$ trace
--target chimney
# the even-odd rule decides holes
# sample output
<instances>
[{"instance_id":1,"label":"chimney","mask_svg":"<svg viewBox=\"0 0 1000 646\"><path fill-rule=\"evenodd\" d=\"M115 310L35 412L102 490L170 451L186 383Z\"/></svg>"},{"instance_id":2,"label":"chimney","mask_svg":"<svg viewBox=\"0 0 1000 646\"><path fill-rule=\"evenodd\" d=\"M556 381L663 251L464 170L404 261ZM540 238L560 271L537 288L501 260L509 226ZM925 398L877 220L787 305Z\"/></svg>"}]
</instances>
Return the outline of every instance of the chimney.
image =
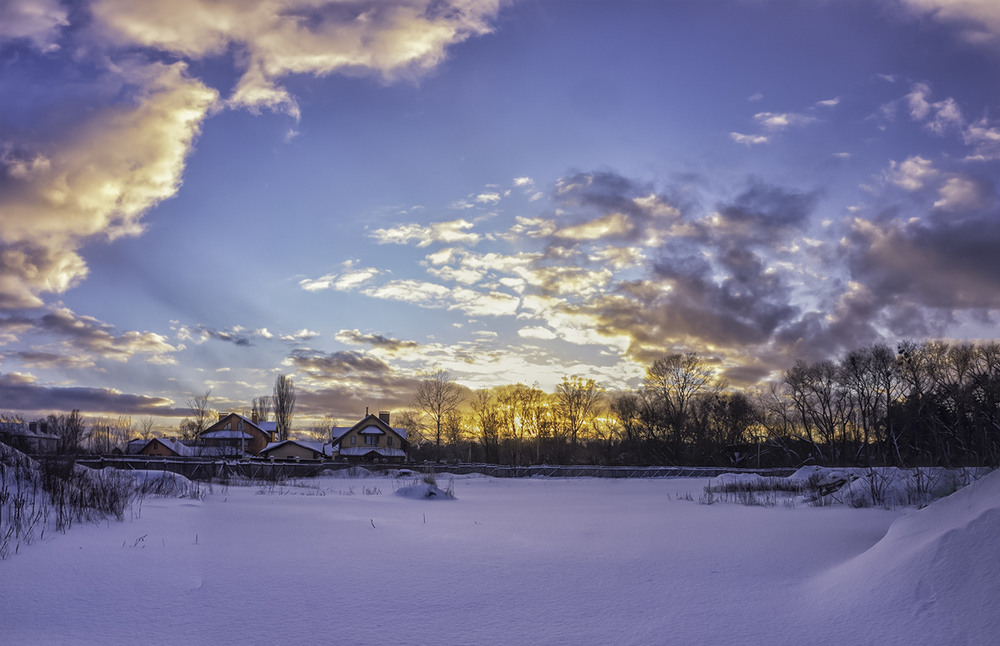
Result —
<instances>
[{"instance_id":1,"label":"chimney","mask_svg":"<svg viewBox=\"0 0 1000 646\"><path fill-rule=\"evenodd\" d=\"M251 420L254 425L258 425L259 417L257 412L253 412Z\"/></svg>"},{"instance_id":2,"label":"chimney","mask_svg":"<svg viewBox=\"0 0 1000 646\"><path fill-rule=\"evenodd\" d=\"M390 423L390 411L379 411L378 415L379 419L387 425L391 424Z\"/></svg>"},{"instance_id":3,"label":"chimney","mask_svg":"<svg viewBox=\"0 0 1000 646\"><path fill-rule=\"evenodd\" d=\"M228 414L221 411L218 414L218 421L220 421L224 419Z\"/></svg>"}]
</instances>

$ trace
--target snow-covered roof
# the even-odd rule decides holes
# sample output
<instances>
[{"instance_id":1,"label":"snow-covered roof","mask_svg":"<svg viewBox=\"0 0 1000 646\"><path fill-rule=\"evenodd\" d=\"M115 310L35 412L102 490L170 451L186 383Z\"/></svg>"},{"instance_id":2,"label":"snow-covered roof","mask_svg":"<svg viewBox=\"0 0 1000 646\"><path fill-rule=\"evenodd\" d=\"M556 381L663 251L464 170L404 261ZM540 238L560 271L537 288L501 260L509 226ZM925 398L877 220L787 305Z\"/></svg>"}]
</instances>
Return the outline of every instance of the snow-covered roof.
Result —
<instances>
[{"instance_id":1,"label":"snow-covered roof","mask_svg":"<svg viewBox=\"0 0 1000 646\"><path fill-rule=\"evenodd\" d=\"M245 439L252 440L254 436L244 431L236 431L225 429L227 430L222 430L207 432L200 435L204 439Z\"/></svg>"},{"instance_id":2,"label":"snow-covered roof","mask_svg":"<svg viewBox=\"0 0 1000 646\"><path fill-rule=\"evenodd\" d=\"M358 433L368 435L381 435L386 433L374 422L374 420L378 420L378 424L384 424L384 421L372 415L368 416L352 426L342 427L333 427L331 430L332 441L335 443L350 431L356 428L370 419L373 421L365 425ZM407 431L401 428L389 427L404 440L407 438Z\"/></svg>"},{"instance_id":3,"label":"snow-covered roof","mask_svg":"<svg viewBox=\"0 0 1000 646\"><path fill-rule=\"evenodd\" d=\"M159 442L180 456L191 457L199 454L198 450L194 447L189 446L177 440L170 438L154 438L148 442Z\"/></svg>"},{"instance_id":4,"label":"snow-covered roof","mask_svg":"<svg viewBox=\"0 0 1000 646\"><path fill-rule=\"evenodd\" d=\"M269 443L260 453L266 453L283 445L288 444L293 444L307 449L325 456L330 457L332 453L332 448L330 444L320 442L293 440L284 440L282 441Z\"/></svg>"},{"instance_id":5,"label":"snow-covered roof","mask_svg":"<svg viewBox=\"0 0 1000 646\"><path fill-rule=\"evenodd\" d=\"M351 447L347 448L341 448L340 455L345 456L360 457L373 452L384 457L405 457L405 452L401 449L396 448L374 447Z\"/></svg>"},{"instance_id":6,"label":"snow-covered roof","mask_svg":"<svg viewBox=\"0 0 1000 646\"><path fill-rule=\"evenodd\" d=\"M249 418L241 414L232 412L234 413L229 413L220 418L216 423L220 422L231 416L234 416L242 420L247 424L254 426L259 429L266 432L271 432L276 431L277 423L276 421L259 421L255 423Z\"/></svg>"}]
</instances>

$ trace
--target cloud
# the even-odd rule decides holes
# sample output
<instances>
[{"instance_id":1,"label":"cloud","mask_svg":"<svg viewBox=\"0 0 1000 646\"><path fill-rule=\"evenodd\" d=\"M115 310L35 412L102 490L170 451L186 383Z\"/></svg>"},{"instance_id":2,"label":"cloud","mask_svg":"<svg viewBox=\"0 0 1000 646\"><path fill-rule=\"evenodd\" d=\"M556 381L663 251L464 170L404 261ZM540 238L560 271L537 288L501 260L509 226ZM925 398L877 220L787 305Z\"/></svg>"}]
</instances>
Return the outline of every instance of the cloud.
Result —
<instances>
[{"instance_id":1,"label":"cloud","mask_svg":"<svg viewBox=\"0 0 1000 646\"><path fill-rule=\"evenodd\" d=\"M934 208L949 211L979 211L992 205L995 200L995 192L992 184L962 175L956 175L948 178L945 183L939 190L940 199L933 204Z\"/></svg>"},{"instance_id":2,"label":"cloud","mask_svg":"<svg viewBox=\"0 0 1000 646\"><path fill-rule=\"evenodd\" d=\"M173 3L137 3L130 0L94 0L73 13L57 0L12 0L0 6L0 42L22 41L72 67L78 103L73 111L30 115L34 123L46 122L45 128L2 128L0 148L0 308L42 307L44 294L62 294L87 277L87 265L78 250L86 243L142 233L144 213L179 190L186 160L206 118L224 105L282 111L298 116L297 102L279 82L288 75L374 74L387 81L418 78L441 63L451 45L491 31L490 22L499 12L500 0L463 0L457 3L417 0L342 3L311 0L263 1L249 4L236 0L179 0ZM221 102L219 92L191 75L189 63L229 58L241 74L231 95ZM56 91L38 84L35 95ZM29 108L47 110L44 100ZM79 78L94 78L86 88Z\"/></svg>"},{"instance_id":3,"label":"cloud","mask_svg":"<svg viewBox=\"0 0 1000 646\"><path fill-rule=\"evenodd\" d=\"M816 105L820 107L833 107L838 106L841 100L838 96L830 99L818 101Z\"/></svg>"},{"instance_id":4,"label":"cloud","mask_svg":"<svg viewBox=\"0 0 1000 646\"><path fill-rule=\"evenodd\" d=\"M950 98L932 103L928 99L931 92L930 87L924 83L916 83L906 98L910 111L910 115L913 120L923 122L926 128L935 134L942 135L949 129L961 129L964 123L961 111L954 99Z\"/></svg>"},{"instance_id":5,"label":"cloud","mask_svg":"<svg viewBox=\"0 0 1000 646\"><path fill-rule=\"evenodd\" d=\"M1000 6L993 0L903 0L904 6L908 6L913 10L947 23L957 24L966 38L972 42L995 41L1000 34Z\"/></svg>"},{"instance_id":6,"label":"cloud","mask_svg":"<svg viewBox=\"0 0 1000 646\"><path fill-rule=\"evenodd\" d=\"M414 341L403 341L378 334L366 334L357 329L351 330L341 330L335 335L336 341L349 345L364 345L393 353L403 350L413 350L420 346Z\"/></svg>"},{"instance_id":7,"label":"cloud","mask_svg":"<svg viewBox=\"0 0 1000 646\"><path fill-rule=\"evenodd\" d=\"M502 196L496 192L487 192L476 195L475 200L477 203L485 205L494 205L500 202Z\"/></svg>"},{"instance_id":8,"label":"cloud","mask_svg":"<svg viewBox=\"0 0 1000 646\"><path fill-rule=\"evenodd\" d=\"M21 334L33 328L35 324L33 319L23 316L5 316L0 318L0 346L17 341Z\"/></svg>"},{"instance_id":9,"label":"cloud","mask_svg":"<svg viewBox=\"0 0 1000 646\"><path fill-rule=\"evenodd\" d=\"M808 219L816 207L819 197L815 192L805 193L789 190L754 180L747 190L738 195L732 203L719 205L717 211L720 218L707 222L712 236L728 239L738 238L740 244L751 243L765 245L773 245L794 232L804 229Z\"/></svg>"},{"instance_id":10,"label":"cloud","mask_svg":"<svg viewBox=\"0 0 1000 646\"><path fill-rule=\"evenodd\" d=\"M366 295L374 298L418 304L424 307L447 307L446 300L452 292L449 288L438 284L411 279L389 281L381 285L367 288L361 291Z\"/></svg>"},{"instance_id":11,"label":"cloud","mask_svg":"<svg viewBox=\"0 0 1000 646\"><path fill-rule=\"evenodd\" d=\"M730 135L731 140L738 144L742 144L747 146L764 144L769 142L769 138L765 135L749 135L736 132L731 132Z\"/></svg>"},{"instance_id":12,"label":"cloud","mask_svg":"<svg viewBox=\"0 0 1000 646\"><path fill-rule=\"evenodd\" d=\"M0 6L0 43L7 41L25 40L42 52L51 52L59 49L58 41L61 29L69 24L67 9L57 0L8 0Z\"/></svg>"},{"instance_id":13,"label":"cloud","mask_svg":"<svg viewBox=\"0 0 1000 646\"><path fill-rule=\"evenodd\" d=\"M19 140L17 134L0 143L0 295L0 307L39 307L42 303L39 293L63 293L87 276L86 264L76 251L84 241L97 237L112 240L120 236L141 233L141 217L150 207L174 195L180 186L184 162L207 114L213 107L218 93L188 76L185 64L141 64L129 62L119 65L119 74L126 82L123 101L84 112L84 118L52 142Z\"/></svg>"},{"instance_id":14,"label":"cloud","mask_svg":"<svg viewBox=\"0 0 1000 646\"><path fill-rule=\"evenodd\" d=\"M994 212L982 211L975 215L963 218L911 218L906 220L894 219L882 222L860 219L853 220L846 246L848 265L855 280L867 286L879 301L885 303L910 303L918 306L947 310L1000 308L1000 257L996 252L1000 239L1000 220Z\"/></svg>"},{"instance_id":15,"label":"cloud","mask_svg":"<svg viewBox=\"0 0 1000 646\"><path fill-rule=\"evenodd\" d=\"M540 326L531 326L527 327L524 327L518 330L518 335L523 338L528 338L544 340L551 340L559 337L553 331L546 327Z\"/></svg>"},{"instance_id":16,"label":"cloud","mask_svg":"<svg viewBox=\"0 0 1000 646\"><path fill-rule=\"evenodd\" d=\"M972 152L966 156L965 161L988 161L1000 159L1000 128L984 117L974 122L967 122L959 105L953 98L932 102L930 98L932 91L927 83L916 83L902 100L907 106L911 119L938 136L944 136L951 132L959 133L964 143L972 148ZM899 102L894 101L882 107L882 115L891 120Z\"/></svg>"},{"instance_id":17,"label":"cloud","mask_svg":"<svg viewBox=\"0 0 1000 646\"><path fill-rule=\"evenodd\" d=\"M890 161L890 167L885 174L886 179L895 185L908 191L916 191L922 189L928 180L937 176L938 172L930 160L920 156L912 156L898 164L895 160Z\"/></svg>"},{"instance_id":18,"label":"cloud","mask_svg":"<svg viewBox=\"0 0 1000 646\"><path fill-rule=\"evenodd\" d=\"M294 333L283 335L279 338L284 341L291 341L295 342L309 340L321 336L320 332L312 331L304 328Z\"/></svg>"},{"instance_id":19,"label":"cloud","mask_svg":"<svg viewBox=\"0 0 1000 646\"><path fill-rule=\"evenodd\" d=\"M450 46L491 31L490 22L499 12L500 0L474 0L440 3L429 0L365 1L346 3L305 0L266 1L248 4L239 0L179 0L169 3L138 3L127 0L96 0L91 9L98 30L121 47L137 46L152 48L192 60L219 56L233 50L241 76L229 101L230 105L281 111L297 117L300 109L294 97L279 82L285 77L297 74L321 76L337 73L352 75L375 74L387 81L418 77L442 63Z\"/></svg>"},{"instance_id":20,"label":"cloud","mask_svg":"<svg viewBox=\"0 0 1000 646\"><path fill-rule=\"evenodd\" d=\"M371 234L374 239L381 244L407 244L416 240L416 247L426 247L434 243L454 244L459 243L474 245L480 240L479 234L467 231L474 226L472 222L462 219L452 221L440 222L424 225L413 223L390 228L377 229Z\"/></svg>"},{"instance_id":21,"label":"cloud","mask_svg":"<svg viewBox=\"0 0 1000 646\"><path fill-rule=\"evenodd\" d=\"M172 401L166 398L124 393L112 389L39 385L33 376L16 373L0 374L0 389L4 394L4 405L6 409L41 414L52 412L68 412L77 409L93 414L152 415L181 417L190 412L185 408L175 408Z\"/></svg>"},{"instance_id":22,"label":"cloud","mask_svg":"<svg viewBox=\"0 0 1000 646\"><path fill-rule=\"evenodd\" d=\"M561 219L582 220L577 231L598 234L560 237L565 228L549 227L543 239L548 241L547 254L528 263L519 318L537 320L545 325L526 325L520 334L537 335L551 329L568 342L622 349L635 358L645 359L664 348L741 347L769 343L778 329L794 321L800 310L790 304L794 295L785 275L770 258L806 232L820 194L804 193L755 182L729 204L721 204L709 219L683 213L664 196L651 191L649 187L611 173L579 173L556 183ZM624 247L615 243L621 235L635 242ZM575 249L575 245L586 245L586 251Z\"/></svg>"},{"instance_id":23,"label":"cloud","mask_svg":"<svg viewBox=\"0 0 1000 646\"><path fill-rule=\"evenodd\" d=\"M344 351L328 353L307 349L295 350L285 362L293 367L298 378L295 384L305 386L299 390L296 401L296 412L300 414L329 415L356 420L362 417L366 408L374 404L380 408L398 409L410 406L419 380L415 378L401 375L387 363L370 355L354 351Z\"/></svg>"},{"instance_id":24,"label":"cloud","mask_svg":"<svg viewBox=\"0 0 1000 646\"><path fill-rule=\"evenodd\" d=\"M253 340L258 338L265 339L272 339L275 335L265 328L249 330L239 325L234 326L228 329L219 329L199 324L193 327L184 325L176 326L176 334L179 341L189 341L199 344L212 340L216 340L234 344L239 347L250 347L254 345ZM281 340L292 341L310 338L318 334L303 330L294 334L280 336Z\"/></svg>"},{"instance_id":25,"label":"cloud","mask_svg":"<svg viewBox=\"0 0 1000 646\"><path fill-rule=\"evenodd\" d=\"M621 213L612 213L605 216L579 224L562 228L553 233L557 237L572 240L598 240L610 237L617 237L626 236L634 232L634 226L629 217Z\"/></svg>"},{"instance_id":26,"label":"cloud","mask_svg":"<svg viewBox=\"0 0 1000 646\"><path fill-rule=\"evenodd\" d=\"M1000 128L991 125L985 118L968 125L963 134L964 142L974 148L973 152L967 158L968 160L985 161L1000 159Z\"/></svg>"},{"instance_id":27,"label":"cloud","mask_svg":"<svg viewBox=\"0 0 1000 646\"><path fill-rule=\"evenodd\" d=\"M762 112L754 115L754 120L766 129L770 131L775 132L787 129L791 127L802 126L817 121L816 117L793 113L782 113Z\"/></svg>"},{"instance_id":28,"label":"cloud","mask_svg":"<svg viewBox=\"0 0 1000 646\"><path fill-rule=\"evenodd\" d=\"M113 327L92 317L79 315L64 307L57 307L41 317L34 324L33 331L53 336L60 340L59 353L69 361L90 364L96 358L124 362L138 355L146 355L148 360L163 363L174 363L171 355L180 349L167 342L166 338L156 333L132 331L117 333Z\"/></svg>"},{"instance_id":29,"label":"cloud","mask_svg":"<svg viewBox=\"0 0 1000 646\"><path fill-rule=\"evenodd\" d=\"M493 290L485 292L459 288L452 291L450 295L454 302L447 308L461 311L471 317L485 317L512 316L516 315L520 302L520 297Z\"/></svg>"},{"instance_id":30,"label":"cloud","mask_svg":"<svg viewBox=\"0 0 1000 646\"><path fill-rule=\"evenodd\" d=\"M347 261L343 264L345 271L339 274L335 273L327 274L315 279L303 279L298 282L301 289L308 291L321 291L331 289L338 291L350 291L359 288L381 274L381 271L373 268L354 268L356 263L352 261Z\"/></svg>"}]
</instances>

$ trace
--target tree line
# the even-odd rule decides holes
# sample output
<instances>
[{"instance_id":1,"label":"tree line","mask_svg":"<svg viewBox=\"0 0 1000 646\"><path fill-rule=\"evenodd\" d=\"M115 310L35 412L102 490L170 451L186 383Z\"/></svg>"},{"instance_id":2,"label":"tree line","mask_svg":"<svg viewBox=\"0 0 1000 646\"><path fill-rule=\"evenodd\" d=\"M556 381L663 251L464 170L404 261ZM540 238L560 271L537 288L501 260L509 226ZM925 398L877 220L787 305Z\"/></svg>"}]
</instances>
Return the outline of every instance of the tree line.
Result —
<instances>
[{"instance_id":1,"label":"tree line","mask_svg":"<svg viewBox=\"0 0 1000 646\"><path fill-rule=\"evenodd\" d=\"M850 351L841 360L799 361L765 386L745 390L728 386L715 363L695 353L666 354L649 364L640 388L609 393L592 379L567 375L551 394L522 383L466 392L442 371L420 382L412 413L396 418L411 431L412 456L418 460L467 460L514 465L576 463L654 465L701 465L756 467L814 464L833 466L997 466L1000 462L1000 343L901 342L895 349L881 343Z\"/></svg>"},{"instance_id":2,"label":"tree line","mask_svg":"<svg viewBox=\"0 0 1000 646\"><path fill-rule=\"evenodd\" d=\"M551 393L521 382L472 391L460 386L443 370L419 381L411 409L394 414L394 426L408 429L411 460L470 461L517 465L540 464L687 465L750 467L817 465L956 466L997 466L1000 462L1000 343L903 342L894 347L878 343L848 352L840 360L799 361L763 387L737 389L724 381L718 364L695 353L664 354L648 365L639 388L609 392L593 379L566 375ZM43 419L44 431L59 438L57 452L108 454L134 437L151 438L153 419L122 416L86 420L76 411ZM289 438L296 393L290 377L279 375L272 394L255 398L245 414L262 420L276 419L279 439ZM180 423L181 436L194 437L211 423L210 391L188 401L191 416ZM23 426L23 420L14 413L0 413L0 433ZM318 436L328 437L331 419Z\"/></svg>"}]
</instances>

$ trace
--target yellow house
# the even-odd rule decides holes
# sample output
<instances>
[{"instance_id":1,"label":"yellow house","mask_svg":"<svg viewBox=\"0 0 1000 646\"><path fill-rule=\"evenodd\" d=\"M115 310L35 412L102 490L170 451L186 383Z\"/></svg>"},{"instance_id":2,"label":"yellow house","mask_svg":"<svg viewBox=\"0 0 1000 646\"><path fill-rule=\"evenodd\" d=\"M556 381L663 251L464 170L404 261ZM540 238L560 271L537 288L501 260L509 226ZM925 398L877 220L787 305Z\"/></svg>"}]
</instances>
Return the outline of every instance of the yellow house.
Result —
<instances>
[{"instance_id":1,"label":"yellow house","mask_svg":"<svg viewBox=\"0 0 1000 646\"><path fill-rule=\"evenodd\" d=\"M259 453L262 457L280 460L323 460L332 458L332 446L328 443L293 440L286 440L269 444Z\"/></svg>"},{"instance_id":2,"label":"yellow house","mask_svg":"<svg viewBox=\"0 0 1000 646\"><path fill-rule=\"evenodd\" d=\"M386 411L380 411L378 415L370 414L353 426L349 427L335 427L332 432L333 454L335 458L351 461L378 462L402 462L406 459L407 433L405 429L391 427L389 422L390 414Z\"/></svg>"}]
</instances>

